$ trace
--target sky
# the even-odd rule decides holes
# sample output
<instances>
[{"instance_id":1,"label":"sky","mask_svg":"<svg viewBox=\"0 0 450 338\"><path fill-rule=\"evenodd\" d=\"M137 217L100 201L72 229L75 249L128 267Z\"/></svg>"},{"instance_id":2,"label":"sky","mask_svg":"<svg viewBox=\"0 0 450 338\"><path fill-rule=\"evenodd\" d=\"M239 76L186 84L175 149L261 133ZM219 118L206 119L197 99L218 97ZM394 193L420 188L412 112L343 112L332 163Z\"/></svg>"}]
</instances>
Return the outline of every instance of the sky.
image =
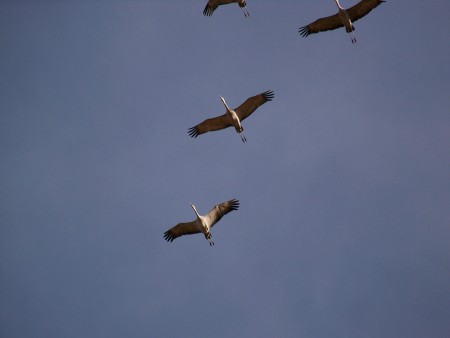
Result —
<instances>
[{"instance_id":1,"label":"sky","mask_svg":"<svg viewBox=\"0 0 450 338\"><path fill-rule=\"evenodd\" d=\"M250 18L246 18L236 4L219 7L210 18L202 15L206 0L142 1L2 1L0 7L0 337L15 337L445 337L450 337L450 54L450 2L446 0L424 1L388 0L355 24L356 45L342 29L301 38L298 28L337 11L333 0L275 1L247 0ZM243 122L248 143L244 144L232 128L191 138L186 130L207 118L225 113L219 95L235 108L247 98L270 89L276 96ZM215 246L211 247L202 235L184 236L168 244L162 233L178 223L195 219L190 202L204 215L216 204L233 198L240 199L240 209L225 216L212 230ZM357 1L341 0L342 6L351 7Z\"/></svg>"}]
</instances>

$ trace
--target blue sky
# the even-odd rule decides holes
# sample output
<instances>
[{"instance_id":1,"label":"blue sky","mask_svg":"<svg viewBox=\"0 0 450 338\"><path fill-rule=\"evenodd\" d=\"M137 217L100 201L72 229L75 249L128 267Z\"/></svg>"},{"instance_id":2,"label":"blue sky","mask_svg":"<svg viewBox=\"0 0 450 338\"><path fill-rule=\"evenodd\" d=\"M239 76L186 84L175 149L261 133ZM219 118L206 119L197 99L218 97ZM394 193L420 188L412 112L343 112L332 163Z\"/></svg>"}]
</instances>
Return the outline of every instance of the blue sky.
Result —
<instances>
[{"instance_id":1,"label":"blue sky","mask_svg":"<svg viewBox=\"0 0 450 338\"><path fill-rule=\"evenodd\" d=\"M201 14L207 1L4 1L0 2L0 190L0 336L8 337L448 337L450 333L450 207L450 44L449 1L387 1L355 24L358 43L354 46L343 29L303 38L297 33L299 27L337 11L333 0L277 1L248 0L249 20L236 5L221 6L209 19ZM233 129L189 138L187 129L209 117L224 113L219 94L234 108L251 96L269 89L275 91L275 99L261 107L243 123L248 143L244 145ZM189 203L195 203L200 213L207 213L214 204L233 198L240 199L241 209L226 216L213 230L214 248L201 235L184 237L167 244L161 236L170 226L195 219ZM341 0L347 8L357 2Z\"/></svg>"}]
</instances>

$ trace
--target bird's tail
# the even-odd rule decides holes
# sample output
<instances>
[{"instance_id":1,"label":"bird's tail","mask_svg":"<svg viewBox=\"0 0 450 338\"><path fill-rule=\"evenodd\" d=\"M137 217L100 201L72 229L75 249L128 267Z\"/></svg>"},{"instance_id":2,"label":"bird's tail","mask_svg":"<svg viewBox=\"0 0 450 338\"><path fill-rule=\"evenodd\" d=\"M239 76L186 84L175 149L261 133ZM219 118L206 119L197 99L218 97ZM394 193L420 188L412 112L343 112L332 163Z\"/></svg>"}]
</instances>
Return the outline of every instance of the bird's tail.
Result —
<instances>
[{"instance_id":1,"label":"bird's tail","mask_svg":"<svg viewBox=\"0 0 450 338\"><path fill-rule=\"evenodd\" d=\"M351 28L346 27L346 32L349 33L353 32L355 29L354 25L352 23L350 27Z\"/></svg>"}]
</instances>

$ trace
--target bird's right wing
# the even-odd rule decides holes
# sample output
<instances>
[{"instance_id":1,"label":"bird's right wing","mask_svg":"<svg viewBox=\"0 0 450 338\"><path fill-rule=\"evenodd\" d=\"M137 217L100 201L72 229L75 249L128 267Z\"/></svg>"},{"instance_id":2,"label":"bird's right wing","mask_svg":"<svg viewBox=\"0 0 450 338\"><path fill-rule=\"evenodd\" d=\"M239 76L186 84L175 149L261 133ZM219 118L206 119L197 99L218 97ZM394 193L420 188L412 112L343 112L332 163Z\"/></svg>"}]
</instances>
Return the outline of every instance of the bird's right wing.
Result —
<instances>
[{"instance_id":1,"label":"bird's right wing","mask_svg":"<svg viewBox=\"0 0 450 338\"><path fill-rule=\"evenodd\" d=\"M164 237L166 241L171 242L178 237L185 235L200 233L200 231L196 225L194 220L193 222L181 223L180 223L170 229L164 233Z\"/></svg>"},{"instance_id":2,"label":"bird's right wing","mask_svg":"<svg viewBox=\"0 0 450 338\"><path fill-rule=\"evenodd\" d=\"M225 215L232 211L236 210L239 208L240 204L239 200L235 199L233 199L214 206L210 212L205 216L208 220L211 229L224 215Z\"/></svg>"},{"instance_id":3,"label":"bird's right wing","mask_svg":"<svg viewBox=\"0 0 450 338\"><path fill-rule=\"evenodd\" d=\"M378 6L382 3L386 1L383 0L362 0L357 4L347 10L347 12L352 22L353 21L354 22L368 14L369 12Z\"/></svg>"},{"instance_id":4,"label":"bird's right wing","mask_svg":"<svg viewBox=\"0 0 450 338\"><path fill-rule=\"evenodd\" d=\"M271 90L267 90L267 91L251 97L249 98L243 103L238 107L235 110L236 113L241 121L242 121L253 113L258 107L267 102L272 100L274 97L274 92Z\"/></svg>"},{"instance_id":5,"label":"bird's right wing","mask_svg":"<svg viewBox=\"0 0 450 338\"><path fill-rule=\"evenodd\" d=\"M338 14L337 14L327 17L321 18L313 22L306 26L300 28L299 31L300 35L304 37L309 36L307 35L313 34L324 31L333 30L338 28L343 27L343 25L340 20Z\"/></svg>"},{"instance_id":6,"label":"bird's right wing","mask_svg":"<svg viewBox=\"0 0 450 338\"><path fill-rule=\"evenodd\" d=\"M201 123L193 127L189 128L188 133L190 136L195 138L201 134L203 134L210 131L214 131L224 129L230 126L232 126L231 125L228 119L225 114L220 116L208 119L207 119Z\"/></svg>"}]
</instances>

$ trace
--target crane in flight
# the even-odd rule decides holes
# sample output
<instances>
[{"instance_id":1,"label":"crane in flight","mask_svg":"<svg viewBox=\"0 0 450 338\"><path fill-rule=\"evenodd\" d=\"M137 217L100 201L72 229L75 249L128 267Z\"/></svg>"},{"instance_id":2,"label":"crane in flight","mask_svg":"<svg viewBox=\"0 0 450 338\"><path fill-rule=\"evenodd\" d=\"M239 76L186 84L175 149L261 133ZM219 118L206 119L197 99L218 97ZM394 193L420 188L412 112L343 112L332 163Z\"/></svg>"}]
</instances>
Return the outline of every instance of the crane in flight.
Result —
<instances>
[{"instance_id":1,"label":"crane in flight","mask_svg":"<svg viewBox=\"0 0 450 338\"><path fill-rule=\"evenodd\" d=\"M249 17L250 15L246 7L246 1L244 0L209 0L204 9L203 14L206 16L211 16L218 6L234 3L238 3L239 7L241 8L243 12L245 17Z\"/></svg>"},{"instance_id":2,"label":"crane in flight","mask_svg":"<svg viewBox=\"0 0 450 338\"><path fill-rule=\"evenodd\" d=\"M207 132L221 130L233 126L238 134L240 135L243 142L247 142L247 141L243 132L242 121L253 113L256 109L267 101L271 101L274 97L273 91L269 90L254 96L250 97L238 107L233 110L227 104L224 98L220 96L220 98L226 109L225 114L212 118L207 119L193 127L189 128L188 133L191 137L197 138L196 137Z\"/></svg>"},{"instance_id":3,"label":"crane in flight","mask_svg":"<svg viewBox=\"0 0 450 338\"><path fill-rule=\"evenodd\" d=\"M337 14L330 16L321 18L313 22L306 26L300 28L299 32L303 37L307 37L308 35L318 33L324 31L333 30L341 27L345 27L347 33L349 33L352 43L356 43L356 39L353 32L355 29L353 23L366 15L375 8L385 1L383 0L363 0L347 10L340 5L339 0L335 0L338 10Z\"/></svg>"},{"instance_id":4,"label":"crane in flight","mask_svg":"<svg viewBox=\"0 0 450 338\"><path fill-rule=\"evenodd\" d=\"M175 239L181 236L199 233L203 233L205 237L209 242L210 246L214 245L214 244L210 230L222 217L230 212L238 209L240 204L238 199L234 199L215 205L209 213L203 216L199 214L194 204L190 204L196 215L196 219L193 221L185 223L180 223L165 232L164 237L166 241L171 242Z\"/></svg>"}]
</instances>

